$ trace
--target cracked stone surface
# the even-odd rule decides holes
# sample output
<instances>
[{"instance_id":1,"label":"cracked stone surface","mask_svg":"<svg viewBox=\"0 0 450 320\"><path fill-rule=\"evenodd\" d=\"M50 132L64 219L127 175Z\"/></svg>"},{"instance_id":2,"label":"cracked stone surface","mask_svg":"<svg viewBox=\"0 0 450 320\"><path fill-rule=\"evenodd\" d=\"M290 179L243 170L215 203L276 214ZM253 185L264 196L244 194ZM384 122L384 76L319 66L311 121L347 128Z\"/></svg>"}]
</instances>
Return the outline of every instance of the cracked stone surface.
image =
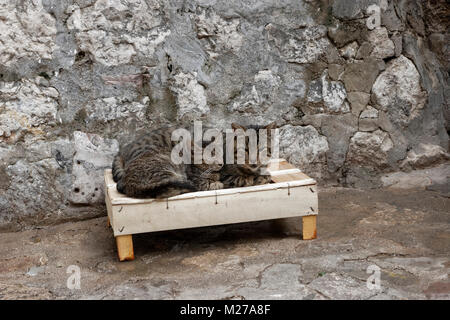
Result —
<instances>
[{"instance_id":1,"label":"cracked stone surface","mask_svg":"<svg viewBox=\"0 0 450 320\"><path fill-rule=\"evenodd\" d=\"M0 299L198 299L450 299L450 281L448 277L450 269L450 198L441 192L421 189L388 189L366 190L339 188L321 188L319 194L318 240L306 241L300 239L300 220L295 218L283 222L271 221L134 235L135 261L121 263L117 260L114 239L105 217L44 227L18 232L0 234ZM68 289L66 285L69 275L66 270L72 264L81 269L81 289ZM369 266L380 268L380 287L368 289L366 282L372 273L366 273Z\"/></svg>"},{"instance_id":2,"label":"cracked stone surface","mask_svg":"<svg viewBox=\"0 0 450 320\"><path fill-rule=\"evenodd\" d=\"M57 31L54 18L48 13L43 10L42 0L37 0L23 3L23 10L17 10L15 1L0 1L0 28L2 31L2 35L0 43L0 63L7 66L12 64L23 58L32 58L39 57L43 59L51 59L55 46L55 39Z\"/></svg>"},{"instance_id":3,"label":"cracked stone surface","mask_svg":"<svg viewBox=\"0 0 450 320\"><path fill-rule=\"evenodd\" d=\"M80 159L87 167L81 168L78 162L77 134L98 136L98 141L128 142L145 130L167 124L183 126L200 119L205 125L221 129L229 128L233 122L245 125L264 125L275 121L283 132L282 155L323 186L364 187L372 188L382 186L385 174L407 174L411 170L431 169L449 160L450 105L448 44L448 6L445 1L344 0L322 1L300 0L46 0L22 1L0 0L0 160L0 231L19 231L43 222L54 223L99 217L105 210L101 190L103 169L108 167L114 147L101 156L102 148ZM378 112L378 117L367 117L367 108L373 113Z\"/></svg>"}]
</instances>

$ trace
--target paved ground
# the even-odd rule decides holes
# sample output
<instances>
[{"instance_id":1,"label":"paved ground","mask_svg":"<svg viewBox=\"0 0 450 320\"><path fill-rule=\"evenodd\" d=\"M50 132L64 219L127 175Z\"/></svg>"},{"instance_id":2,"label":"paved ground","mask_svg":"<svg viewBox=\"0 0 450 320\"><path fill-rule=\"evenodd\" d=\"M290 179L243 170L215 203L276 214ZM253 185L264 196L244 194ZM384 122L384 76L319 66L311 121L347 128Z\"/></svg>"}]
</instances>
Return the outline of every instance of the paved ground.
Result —
<instances>
[{"instance_id":1,"label":"paved ground","mask_svg":"<svg viewBox=\"0 0 450 320\"><path fill-rule=\"evenodd\" d=\"M148 234L134 236L136 261L118 263L112 233L106 226L106 218L64 224L21 232L0 234L0 298L102 299L262 299L423 299L450 298L450 200L447 193L437 190L377 190L367 191L339 188L321 189L319 203L318 240L302 241L295 228L300 226L300 221L291 221L290 228L274 222L264 222ZM81 271L81 290L67 289L68 265L78 265ZM366 280L370 275L366 271L371 264L381 268L381 289L367 289Z\"/></svg>"}]
</instances>

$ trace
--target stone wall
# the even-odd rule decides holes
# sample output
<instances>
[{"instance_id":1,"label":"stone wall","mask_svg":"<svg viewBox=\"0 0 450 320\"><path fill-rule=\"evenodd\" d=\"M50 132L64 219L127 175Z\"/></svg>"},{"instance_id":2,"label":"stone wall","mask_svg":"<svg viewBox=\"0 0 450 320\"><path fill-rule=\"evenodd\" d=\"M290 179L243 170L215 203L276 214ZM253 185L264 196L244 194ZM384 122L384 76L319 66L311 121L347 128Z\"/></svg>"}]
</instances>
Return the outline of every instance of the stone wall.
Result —
<instances>
[{"instance_id":1,"label":"stone wall","mask_svg":"<svg viewBox=\"0 0 450 320\"><path fill-rule=\"evenodd\" d=\"M165 123L181 123L198 119L224 129L232 122L264 124L276 120L281 127L281 154L323 184L337 184L354 187L380 187L382 174L428 167L448 160L449 100L448 80L449 6L445 0L435 1L337 0L333 1L291 0L184 0L0 0L0 229L18 229L33 225L91 217L104 213L102 171L109 166L119 143L130 140L136 132Z\"/></svg>"}]
</instances>

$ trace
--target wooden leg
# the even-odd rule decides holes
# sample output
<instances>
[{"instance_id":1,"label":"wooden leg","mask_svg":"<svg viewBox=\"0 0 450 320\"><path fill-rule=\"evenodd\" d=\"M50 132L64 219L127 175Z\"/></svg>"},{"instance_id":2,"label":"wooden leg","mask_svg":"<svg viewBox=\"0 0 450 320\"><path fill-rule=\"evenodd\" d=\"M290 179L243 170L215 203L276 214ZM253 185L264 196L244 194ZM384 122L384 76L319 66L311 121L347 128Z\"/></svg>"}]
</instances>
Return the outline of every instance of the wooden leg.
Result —
<instances>
[{"instance_id":1,"label":"wooden leg","mask_svg":"<svg viewBox=\"0 0 450 320\"><path fill-rule=\"evenodd\" d=\"M122 236L117 236L116 238L116 242L119 259L121 261L130 260L134 260L134 252L133 248L132 235L124 235Z\"/></svg>"},{"instance_id":2,"label":"wooden leg","mask_svg":"<svg viewBox=\"0 0 450 320\"><path fill-rule=\"evenodd\" d=\"M303 240L308 240L315 239L317 238L317 234L316 223L317 215L311 215L309 216L303 216L302 218L303 232Z\"/></svg>"},{"instance_id":3,"label":"wooden leg","mask_svg":"<svg viewBox=\"0 0 450 320\"><path fill-rule=\"evenodd\" d=\"M107 219L107 227L111 227L110 220L108 216Z\"/></svg>"}]
</instances>

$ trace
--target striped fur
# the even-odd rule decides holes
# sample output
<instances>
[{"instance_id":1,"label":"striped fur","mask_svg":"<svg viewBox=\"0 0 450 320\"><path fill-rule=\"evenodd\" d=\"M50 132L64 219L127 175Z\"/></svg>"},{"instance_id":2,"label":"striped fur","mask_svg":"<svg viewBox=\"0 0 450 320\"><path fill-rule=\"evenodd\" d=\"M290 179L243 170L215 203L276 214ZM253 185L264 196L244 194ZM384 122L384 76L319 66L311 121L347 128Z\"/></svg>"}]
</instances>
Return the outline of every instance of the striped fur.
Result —
<instances>
[{"instance_id":1,"label":"striped fur","mask_svg":"<svg viewBox=\"0 0 450 320\"><path fill-rule=\"evenodd\" d=\"M225 188L243 187L270 183L270 176L265 174L268 164L261 163L258 155L256 164L249 164L249 143L248 139L245 139L245 164L237 164L238 151L237 148L237 140L235 137L234 150L234 154L235 164L225 164L222 169L220 179ZM232 126L234 132L238 135L240 134L235 130L243 130L239 133L244 134L247 129L254 129L257 134L259 129L265 129L269 131L267 142L267 155L270 156L271 152L270 148L271 142L270 130L276 128L276 123L274 122L264 126L256 126L258 125L244 126L233 123ZM259 135L257 135L257 142L259 145Z\"/></svg>"},{"instance_id":2,"label":"striped fur","mask_svg":"<svg viewBox=\"0 0 450 320\"><path fill-rule=\"evenodd\" d=\"M187 192L247 186L270 183L270 177L263 174L267 166L260 163L254 164L248 164L248 143L246 143L246 164L219 164L209 165L204 163L200 164L181 164L177 165L172 162L170 156L175 143L171 141L171 136L176 127L166 127L150 131L138 137L130 143L122 147L113 160L112 168L113 178L117 185L117 190L131 197L165 198ZM274 123L264 127L252 126L248 127L256 130L262 128L273 129ZM233 129L248 130L245 127L233 124ZM235 159L238 157L235 143Z\"/></svg>"},{"instance_id":3,"label":"striped fur","mask_svg":"<svg viewBox=\"0 0 450 320\"><path fill-rule=\"evenodd\" d=\"M218 181L221 175L216 172L223 166L219 165L208 165L204 164L194 165L181 164L177 165L172 162L170 157L172 149L175 143L171 141L171 136L176 127L164 127L164 128L153 130L136 138L135 140L121 148L118 154L114 157L112 169L114 182L117 182L117 190L131 197L146 198L165 198L187 192L216 189L222 188L224 186Z\"/></svg>"}]
</instances>

